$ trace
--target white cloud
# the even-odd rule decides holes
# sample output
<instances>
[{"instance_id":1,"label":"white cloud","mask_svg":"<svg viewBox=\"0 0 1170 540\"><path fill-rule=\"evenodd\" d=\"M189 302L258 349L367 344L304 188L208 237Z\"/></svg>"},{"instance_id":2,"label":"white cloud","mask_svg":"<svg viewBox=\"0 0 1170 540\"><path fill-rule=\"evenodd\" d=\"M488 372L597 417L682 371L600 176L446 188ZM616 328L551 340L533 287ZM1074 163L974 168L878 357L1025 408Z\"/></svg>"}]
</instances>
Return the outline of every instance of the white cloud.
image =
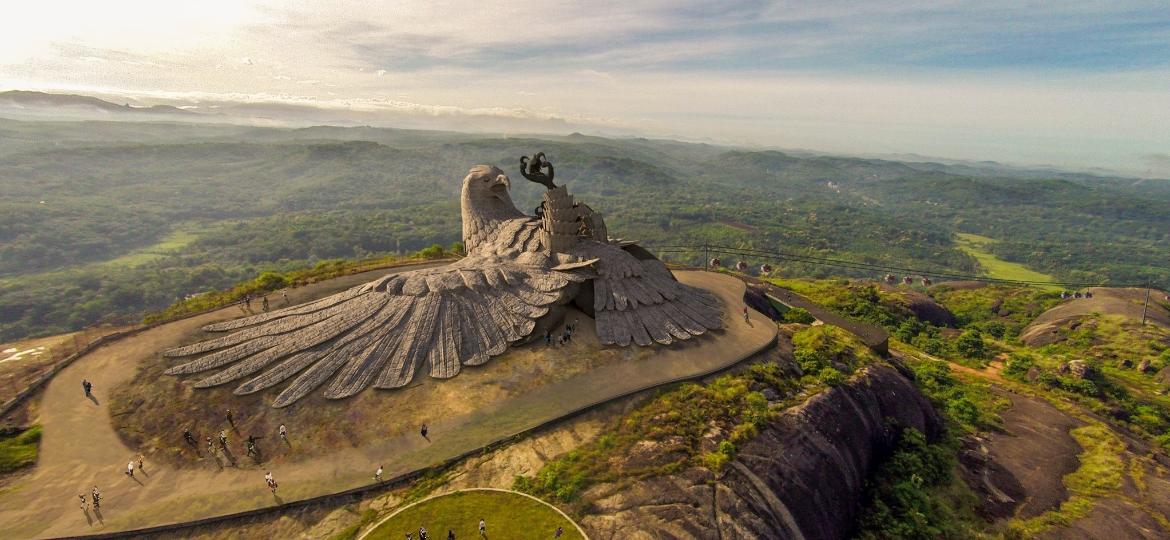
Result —
<instances>
[{"instance_id":1,"label":"white cloud","mask_svg":"<svg viewBox=\"0 0 1170 540\"><path fill-rule=\"evenodd\" d=\"M490 116L539 122L554 119L600 126L622 125L652 135L671 135L850 152L915 152L957 157L1142 167L1142 155L1159 153L1170 138L1170 79L1167 62L1134 66L1046 69L950 64L947 59L975 56L990 63L1005 42L1068 33L1109 20L1121 27L1149 16L1137 6L1071 1L1041 8L999 0L973 4L957 2L704 2L681 0L577 2L567 0L494 3L477 0L406 0L392 3L205 0L161 9L146 0L66 5L58 0L19 4L0 21L0 88L84 89L164 101L271 102L423 117ZM1131 36L1104 35L1100 39L1144 44L1152 51L1167 41L1165 31ZM1085 32L1080 40L1062 44L1071 50L1102 32Z\"/></svg>"}]
</instances>

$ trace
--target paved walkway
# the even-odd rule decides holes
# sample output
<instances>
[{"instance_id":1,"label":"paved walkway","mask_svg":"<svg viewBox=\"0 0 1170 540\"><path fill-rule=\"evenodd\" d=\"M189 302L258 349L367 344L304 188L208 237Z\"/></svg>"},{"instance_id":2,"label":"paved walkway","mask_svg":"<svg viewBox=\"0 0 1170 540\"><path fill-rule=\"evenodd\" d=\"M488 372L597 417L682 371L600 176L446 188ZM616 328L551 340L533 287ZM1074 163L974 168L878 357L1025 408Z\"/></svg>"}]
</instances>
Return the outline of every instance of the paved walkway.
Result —
<instances>
[{"instance_id":1,"label":"paved walkway","mask_svg":"<svg viewBox=\"0 0 1170 540\"><path fill-rule=\"evenodd\" d=\"M754 311L748 324L739 316L745 284L733 277L703 272L678 272L680 281L714 291L727 303L727 328L714 336L658 349L646 360L608 365L538 388L507 401L431 424L430 443L413 434L393 437L363 447L339 451L273 472L281 485L276 497L264 486L263 473L252 469L182 470L147 463L146 472L131 479L124 474L126 462L137 453L123 444L111 426L104 401L110 389L131 378L140 362L160 362L158 353L207 323L240 316L238 306L163 325L93 351L61 372L45 389L39 412L44 432L38 465L28 477L0 493L0 538L51 537L133 529L233 513L336 492L370 483L372 471L381 463L387 477L429 466L540 424L597 401L661 382L701 373L759 350L775 338L776 325ZM367 281L383 270L328 281L290 291L290 301L300 302ZM102 515L81 512L77 495L89 491L96 483L103 494ZM84 376L94 382L96 402L84 399L79 383ZM444 384L424 377L423 384Z\"/></svg>"}]
</instances>

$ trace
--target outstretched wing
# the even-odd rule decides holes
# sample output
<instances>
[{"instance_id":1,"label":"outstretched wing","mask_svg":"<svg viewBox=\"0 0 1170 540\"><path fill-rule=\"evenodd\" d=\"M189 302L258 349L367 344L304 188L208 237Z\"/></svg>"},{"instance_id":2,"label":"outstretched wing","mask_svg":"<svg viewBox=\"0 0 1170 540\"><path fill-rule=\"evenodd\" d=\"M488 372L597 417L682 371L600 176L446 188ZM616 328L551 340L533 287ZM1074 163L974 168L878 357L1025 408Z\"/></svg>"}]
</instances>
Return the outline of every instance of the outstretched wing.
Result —
<instances>
[{"instance_id":1,"label":"outstretched wing","mask_svg":"<svg viewBox=\"0 0 1170 540\"><path fill-rule=\"evenodd\" d=\"M661 261L652 258L640 259L614 244L585 241L573 253L582 257L599 260L594 265L597 275L594 281L594 315L600 343L627 346L632 342L644 347L653 343L668 344L703 334L707 331L722 328L723 309L720 300L709 292L679 283Z\"/></svg>"},{"instance_id":2,"label":"outstretched wing","mask_svg":"<svg viewBox=\"0 0 1170 540\"><path fill-rule=\"evenodd\" d=\"M393 388L409 384L419 366L426 364L432 377L447 378L457 375L462 365L478 365L505 351L508 345L532 333L536 319L548 312L550 306L562 301L568 285L585 279L573 273L549 270L537 253L504 258L490 255L470 256L448 266L391 275L314 302L205 327L206 331L234 333L165 352L167 357L202 356L169 369L168 374L212 373L196 383L195 387L210 387L243 380L234 393L241 395L257 392L292 380L273 402L274 408L289 405L325 383L324 397L336 399L352 396L372 384L377 388Z\"/></svg>"}]
</instances>

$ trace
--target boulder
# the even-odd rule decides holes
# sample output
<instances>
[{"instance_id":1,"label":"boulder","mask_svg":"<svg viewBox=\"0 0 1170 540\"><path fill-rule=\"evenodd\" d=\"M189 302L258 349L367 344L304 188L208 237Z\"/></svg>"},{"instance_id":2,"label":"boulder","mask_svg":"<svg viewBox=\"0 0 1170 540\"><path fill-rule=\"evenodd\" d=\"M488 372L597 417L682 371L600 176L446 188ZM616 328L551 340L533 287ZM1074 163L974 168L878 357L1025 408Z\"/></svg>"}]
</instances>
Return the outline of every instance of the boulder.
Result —
<instances>
[{"instance_id":1,"label":"boulder","mask_svg":"<svg viewBox=\"0 0 1170 540\"><path fill-rule=\"evenodd\" d=\"M789 409L762 428L757 436L741 445L736 457L718 475L701 466L637 481L594 486L582 494L582 507L588 509L580 522L591 538L598 540L637 538L780 538L839 539L849 537L861 507L866 479L892 450L901 428L915 428L931 439L936 441L942 429L942 420L926 398L899 372L885 364L866 367L848 382L812 397L801 405ZM651 534L630 533L634 531L655 531Z\"/></svg>"},{"instance_id":2,"label":"boulder","mask_svg":"<svg viewBox=\"0 0 1170 540\"><path fill-rule=\"evenodd\" d=\"M1117 364L1119 368L1126 369L1133 367L1133 363L1131 359L1126 358L1119 360Z\"/></svg>"},{"instance_id":3,"label":"boulder","mask_svg":"<svg viewBox=\"0 0 1170 540\"><path fill-rule=\"evenodd\" d=\"M1137 370L1143 373L1148 373L1152 371L1151 363L1149 359L1143 359L1138 365Z\"/></svg>"},{"instance_id":4,"label":"boulder","mask_svg":"<svg viewBox=\"0 0 1170 540\"><path fill-rule=\"evenodd\" d=\"M1170 386L1170 366L1160 369L1154 376L1155 381L1166 386Z\"/></svg>"},{"instance_id":5,"label":"boulder","mask_svg":"<svg viewBox=\"0 0 1170 540\"><path fill-rule=\"evenodd\" d=\"M911 291L902 292L906 297L907 307L915 316L918 320L942 327L953 327L957 324L956 317L948 309L927 295Z\"/></svg>"},{"instance_id":6,"label":"boulder","mask_svg":"<svg viewBox=\"0 0 1170 540\"><path fill-rule=\"evenodd\" d=\"M1039 377L1041 373L1038 367L1033 366L1029 368L1025 375L1026 380L1029 382L1035 382Z\"/></svg>"},{"instance_id":7,"label":"boulder","mask_svg":"<svg viewBox=\"0 0 1170 540\"><path fill-rule=\"evenodd\" d=\"M1093 367L1081 360L1075 360L1068 362L1067 366L1070 375L1079 379L1085 379L1092 378L1094 374Z\"/></svg>"}]
</instances>

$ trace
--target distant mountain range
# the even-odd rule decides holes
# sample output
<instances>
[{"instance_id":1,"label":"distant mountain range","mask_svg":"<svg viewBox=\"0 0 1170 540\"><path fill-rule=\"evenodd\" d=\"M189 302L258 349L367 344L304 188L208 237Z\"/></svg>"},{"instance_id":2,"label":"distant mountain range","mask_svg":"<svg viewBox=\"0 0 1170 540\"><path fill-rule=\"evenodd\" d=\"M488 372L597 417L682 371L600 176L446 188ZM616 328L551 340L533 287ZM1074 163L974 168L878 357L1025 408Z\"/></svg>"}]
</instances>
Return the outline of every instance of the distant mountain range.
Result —
<instances>
[{"instance_id":1,"label":"distant mountain range","mask_svg":"<svg viewBox=\"0 0 1170 540\"><path fill-rule=\"evenodd\" d=\"M557 117L532 117L451 110L441 113L422 113L407 109L388 108L375 110L360 108L324 106L312 103L256 102L213 100L178 101L149 105L117 104L122 98L107 95L105 99L93 96L21 90L0 91L0 117L22 120L86 120L180 122L191 124L231 124L244 126L286 128L332 127L374 130L384 128L477 134L544 137L571 132L581 138L580 130L615 144L652 140L660 144L682 144L690 149L701 148L692 143L713 143L715 147L726 149L733 147L702 139L687 138L674 141L663 139L644 139L643 134L630 128L581 123ZM1064 168L1056 166L1006 164L993 161L972 161L903 153L899 154L872 154L854 157L902 162L917 169L981 177L1012 177L1033 179L1059 177L1089 178L1093 176L1126 177L1145 179L1167 177L1154 170L1139 173L1101 168ZM783 149L786 154L807 158L822 156L845 157L812 150ZM772 150L776 148L737 146L747 150ZM352 138L352 132L341 138Z\"/></svg>"},{"instance_id":2,"label":"distant mountain range","mask_svg":"<svg viewBox=\"0 0 1170 540\"><path fill-rule=\"evenodd\" d=\"M146 107L127 104L120 105L91 96L68 94L56 94L33 91L12 90L0 93L0 108L11 108L29 110L33 112L40 110L56 110L63 113L70 110L107 113L111 114L156 115L177 115L190 116L198 114L193 112L169 105L157 105Z\"/></svg>"},{"instance_id":3,"label":"distant mountain range","mask_svg":"<svg viewBox=\"0 0 1170 540\"><path fill-rule=\"evenodd\" d=\"M14 90L0 92L0 115L17 119L58 120L142 120L245 124L269 127L303 127L319 125L348 126L370 126L499 134L564 133L576 130L587 130L597 134L615 136L636 135L632 130L618 128L597 129L589 124L582 124L555 117L452 111L435 114L391 107L377 110L325 106L309 103L220 101L201 100L179 104L183 107L167 104L144 106L118 103L92 96Z\"/></svg>"}]
</instances>

